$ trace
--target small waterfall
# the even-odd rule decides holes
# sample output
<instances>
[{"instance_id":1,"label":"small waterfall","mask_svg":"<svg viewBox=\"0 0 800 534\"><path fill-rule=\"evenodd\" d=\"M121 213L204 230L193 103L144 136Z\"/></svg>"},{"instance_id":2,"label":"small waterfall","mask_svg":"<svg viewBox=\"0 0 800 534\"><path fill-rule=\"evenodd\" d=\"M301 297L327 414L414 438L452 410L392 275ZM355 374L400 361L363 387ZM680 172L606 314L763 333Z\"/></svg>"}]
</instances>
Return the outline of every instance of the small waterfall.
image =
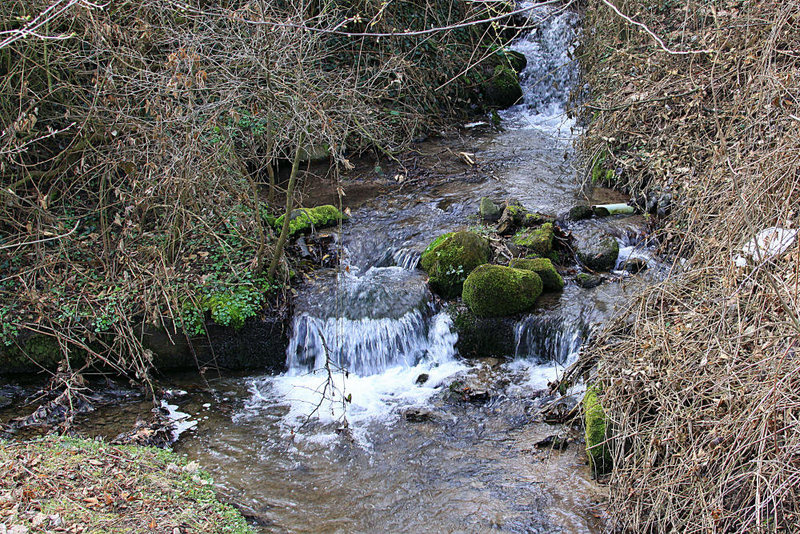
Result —
<instances>
[{"instance_id":1,"label":"small waterfall","mask_svg":"<svg viewBox=\"0 0 800 534\"><path fill-rule=\"evenodd\" d=\"M406 267L372 267L363 273L345 271L320 280L318 285L307 289L296 301L297 310L292 325L292 335L287 352L287 364L290 374L301 374L323 368L328 362L336 369L342 369L360 376L374 375L394 367L411 367L423 361L438 363L454 358L456 335L450 332L451 323L446 314L434 314L424 275Z\"/></svg>"},{"instance_id":2,"label":"small waterfall","mask_svg":"<svg viewBox=\"0 0 800 534\"><path fill-rule=\"evenodd\" d=\"M419 310L414 309L399 318L364 318L355 320L339 317L321 319L304 313L294 317L292 328L293 334L287 351L290 373L306 372L325 367L326 353L333 366L363 376L376 374L395 366L411 367L424 358L430 350L448 342L449 328L444 331L429 327L430 320Z\"/></svg>"},{"instance_id":3,"label":"small waterfall","mask_svg":"<svg viewBox=\"0 0 800 534\"><path fill-rule=\"evenodd\" d=\"M407 270L412 270L416 269L421 259L421 255L419 251L412 249L404 248L400 248L393 253L392 257L394 261L395 265Z\"/></svg>"},{"instance_id":4,"label":"small waterfall","mask_svg":"<svg viewBox=\"0 0 800 534\"><path fill-rule=\"evenodd\" d=\"M535 2L522 2L523 6L533 6L527 20L535 28L515 42L510 48L525 55L527 59L527 66L520 75L520 80L523 91L523 102L500 114L511 120L520 119L530 125L541 125L546 122L556 126L564 122L565 108L571 92L580 80L580 70L574 55L578 43L579 15L573 11L564 9L560 6L546 5L535 6Z\"/></svg>"},{"instance_id":5,"label":"small waterfall","mask_svg":"<svg viewBox=\"0 0 800 534\"><path fill-rule=\"evenodd\" d=\"M532 315L526 317L515 326L515 358L532 358L542 363L550 362L565 364L577 353L586 337L588 329L582 322L551 315Z\"/></svg>"}]
</instances>

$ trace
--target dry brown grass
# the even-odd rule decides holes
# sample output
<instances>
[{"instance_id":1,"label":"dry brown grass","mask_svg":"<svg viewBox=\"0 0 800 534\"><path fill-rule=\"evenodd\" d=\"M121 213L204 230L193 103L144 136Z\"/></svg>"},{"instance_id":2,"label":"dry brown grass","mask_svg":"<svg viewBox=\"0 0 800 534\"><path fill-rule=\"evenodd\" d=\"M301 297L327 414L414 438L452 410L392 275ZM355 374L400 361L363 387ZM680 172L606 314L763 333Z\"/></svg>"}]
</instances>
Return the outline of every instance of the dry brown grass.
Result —
<instances>
[{"instance_id":1,"label":"dry brown grass","mask_svg":"<svg viewBox=\"0 0 800 534\"><path fill-rule=\"evenodd\" d=\"M615 462L609 507L618 527L635 532L795 532L800 519L800 360L797 355L800 327L799 275L800 253L796 242L785 254L761 258L737 268L733 261L741 247L767 226L797 228L800 183L800 3L775 1L659 2L631 0L617 4L623 12L648 25L675 50L712 49L710 54L671 55L662 51L651 38L614 15L600 0L590 1L585 48L588 79L597 95L587 107L593 118L587 137L586 154L607 153L603 166L624 172L615 179L633 193L668 189L677 201L662 227L663 250L677 260L668 280L647 290L591 346L587 354L600 360L597 377L604 390L603 401L614 434L610 441Z\"/></svg>"}]
</instances>

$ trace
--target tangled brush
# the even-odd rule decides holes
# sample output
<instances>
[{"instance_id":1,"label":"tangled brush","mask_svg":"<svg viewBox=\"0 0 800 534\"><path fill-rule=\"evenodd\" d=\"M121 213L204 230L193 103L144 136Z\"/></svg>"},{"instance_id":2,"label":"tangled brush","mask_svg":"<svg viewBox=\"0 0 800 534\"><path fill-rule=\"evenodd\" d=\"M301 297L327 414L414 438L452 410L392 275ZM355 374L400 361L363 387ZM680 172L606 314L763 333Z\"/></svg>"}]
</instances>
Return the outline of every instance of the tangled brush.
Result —
<instances>
[{"instance_id":1,"label":"tangled brush","mask_svg":"<svg viewBox=\"0 0 800 534\"><path fill-rule=\"evenodd\" d=\"M597 379L612 436L608 439L615 465L610 481L610 510L618 528L638 532L760 532L793 531L800 520L800 305L799 297L800 255L796 238L800 185L800 3L775 1L663 2L632 0L616 3L617 13L603 0L591 0L588 7L584 51L587 78L594 92L584 110L590 123L584 147L593 176L628 190L634 197L670 194L673 210L661 223L662 252L674 262L666 281L644 291L588 348L587 357L598 362ZM665 47L620 13L662 38Z\"/></svg>"}]
</instances>

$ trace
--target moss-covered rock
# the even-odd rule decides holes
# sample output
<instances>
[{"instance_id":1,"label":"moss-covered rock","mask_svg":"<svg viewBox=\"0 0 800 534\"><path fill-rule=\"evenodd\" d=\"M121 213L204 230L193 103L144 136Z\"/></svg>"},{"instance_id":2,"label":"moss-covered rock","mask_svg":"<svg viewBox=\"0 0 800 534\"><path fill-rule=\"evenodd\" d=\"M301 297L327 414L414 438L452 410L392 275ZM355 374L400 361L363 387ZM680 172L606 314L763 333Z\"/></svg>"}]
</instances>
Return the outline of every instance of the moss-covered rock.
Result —
<instances>
[{"instance_id":1,"label":"moss-covered rock","mask_svg":"<svg viewBox=\"0 0 800 534\"><path fill-rule=\"evenodd\" d=\"M528 213L527 209L522 206L518 201L510 200L505 207L497 225L497 232L502 235L511 235L523 222Z\"/></svg>"},{"instance_id":2,"label":"moss-covered rock","mask_svg":"<svg viewBox=\"0 0 800 534\"><path fill-rule=\"evenodd\" d=\"M530 309L542 292L542 282L536 272L495 265L482 265L470 273L463 285L463 300L475 315L481 317L493 317L511 315Z\"/></svg>"},{"instance_id":3,"label":"moss-covered rock","mask_svg":"<svg viewBox=\"0 0 800 534\"><path fill-rule=\"evenodd\" d=\"M591 218L593 215L593 211L590 206L582 205L578 205L570 209L568 216L569 219L575 221L587 219Z\"/></svg>"},{"instance_id":4,"label":"moss-covered rock","mask_svg":"<svg viewBox=\"0 0 800 534\"><path fill-rule=\"evenodd\" d=\"M504 60L515 72L520 73L524 70L527 65L527 59L524 54L516 51L505 49L507 50L503 50L503 56Z\"/></svg>"},{"instance_id":5,"label":"moss-covered rock","mask_svg":"<svg viewBox=\"0 0 800 534\"><path fill-rule=\"evenodd\" d=\"M463 284L468 275L477 267L488 262L490 258L491 252L488 240L472 232L456 232L442 235L432 242L422 254L420 262L421 268L428 273L430 286L437 293L446 298L453 298L461 294Z\"/></svg>"},{"instance_id":6,"label":"moss-covered rock","mask_svg":"<svg viewBox=\"0 0 800 534\"><path fill-rule=\"evenodd\" d=\"M523 93L517 75L511 67L505 64L499 64L495 68L491 78L484 85L484 92L487 102L492 105L502 108L506 108L512 106L522 99Z\"/></svg>"},{"instance_id":7,"label":"moss-covered rock","mask_svg":"<svg viewBox=\"0 0 800 534\"><path fill-rule=\"evenodd\" d=\"M524 229L516 233L512 238L513 243L531 250L536 253L542 256L546 256L552 251L554 236L554 228L552 223L544 223L541 227Z\"/></svg>"},{"instance_id":8,"label":"moss-covered rock","mask_svg":"<svg viewBox=\"0 0 800 534\"><path fill-rule=\"evenodd\" d=\"M594 271L608 271L614 268L619 254L619 245L616 239L612 236L608 234L602 234L600 235L586 235L576 238L575 243L575 247L578 258L585 266Z\"/></svg>"},{"instance_id":9,"label":"moss-covered rock","mask_svg":"<svg viewBox=\"0 0 800 534\"><path fill-rule=\"evenodd\" d=\"M562 277L555 269L550 259L544 258L517 258L510 262L509 267L519 269L533 271L542 279L543 291L547 292L563 290L564 282Z\"/></svg>"},{"instance_id":10,"label":"moss-covered rock","mask_svg":"<svg viewBox=\"0 0 800 534\"><path fill-rule=\"evenodd\" d=\"M299 233L309 232L312 228L320 228L330 226L337 224L341 221L348 219L347 215L343 214L339 209L332 205L324 205L311 208L299 208L292 211L289 224L289 235L293 236ZM274 228L280 233L284 221L285 215L282 215L274 221Z\"/></svg>"},{"instance_id":11,"label":"moss-covered rock","mask_svg":"<svg viewBox=\"0 0 800 534\"><path fill-rule=\"evenodd\" d=\"M521 226L526 227L534 227L542 225L546 223L552 223L554 218L540 213L533 212L526 213L521 222Z\"/></svg>"},{"instance_id":12,"label":"moss-covered rock","mask_svg":"<svg viewBox=\"0 0 800 534\"><path fill-rule=\"evenodd\" d=\"M598 476L609 472L612 466L612 460L609 448L606 443L607 435L606 417L601 404L597 388L593 386L588 389L584 397L583 403L585 419L585 432L586 450L592 469Z\"/></svg>"}]
</instances>

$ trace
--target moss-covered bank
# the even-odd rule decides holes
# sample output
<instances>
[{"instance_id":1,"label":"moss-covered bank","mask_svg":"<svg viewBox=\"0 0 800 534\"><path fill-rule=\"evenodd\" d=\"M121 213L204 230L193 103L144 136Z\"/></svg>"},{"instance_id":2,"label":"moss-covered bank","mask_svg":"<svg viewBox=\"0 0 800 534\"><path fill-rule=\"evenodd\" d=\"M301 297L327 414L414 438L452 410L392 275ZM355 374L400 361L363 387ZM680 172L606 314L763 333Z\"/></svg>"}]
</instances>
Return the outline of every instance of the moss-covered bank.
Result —
<instances>
[{"instance_id":1,"label":"moss-covered bank","mask_svg":"<svg viewBox=\"0 0 800 534\"><path fill-rule=\"evenodd\" d=\"M220 503L213 490L211 478L199 469L196 463L190 463L170 451L133 446L115 446L96 441L67 438L50 437L40 440L21 442L0 441L0 514L9 530L18 525L20 532L85 532L172 533L177 529L181 532L245 534L253 532L240 513L230 506Z\"/></svg>"}]
</instances>

